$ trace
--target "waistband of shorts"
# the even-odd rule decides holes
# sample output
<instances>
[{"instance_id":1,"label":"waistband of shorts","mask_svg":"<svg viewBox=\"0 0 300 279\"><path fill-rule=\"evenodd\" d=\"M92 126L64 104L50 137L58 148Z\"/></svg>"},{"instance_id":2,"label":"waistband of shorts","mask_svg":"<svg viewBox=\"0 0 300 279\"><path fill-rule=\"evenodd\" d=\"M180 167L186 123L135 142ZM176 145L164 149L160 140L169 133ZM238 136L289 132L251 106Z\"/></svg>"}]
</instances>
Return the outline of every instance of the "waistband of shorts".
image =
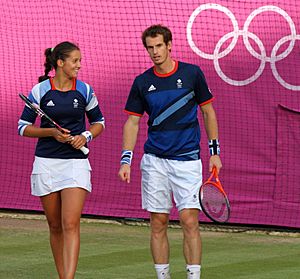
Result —
<instances>
[{"instance_id":1,"label":"waistband of shorts","mask_svg":"<svg viewBox=\"0 0 300 279\"><path fill-rule=\"evenodd\" d=\"M189 158L181 156L176 156L164 155L160 155L147 152L144 153L144 154L156 157L162 159L178 161L195 161L200 160L200 155L196 156L198 157L194 159L193 158Z\"/></svg>"}]
</instances>

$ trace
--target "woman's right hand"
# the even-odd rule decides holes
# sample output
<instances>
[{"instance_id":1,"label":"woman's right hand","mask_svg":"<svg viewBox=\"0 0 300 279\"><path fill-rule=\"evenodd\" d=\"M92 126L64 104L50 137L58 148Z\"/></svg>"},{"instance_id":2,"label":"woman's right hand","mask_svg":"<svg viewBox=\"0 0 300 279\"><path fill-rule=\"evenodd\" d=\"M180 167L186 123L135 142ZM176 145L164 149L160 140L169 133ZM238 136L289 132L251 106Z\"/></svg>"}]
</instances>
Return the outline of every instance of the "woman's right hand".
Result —
<instances>
[{"instance_id":1,"label":"woman's right hand","mask_svg":"<svg viewBox=\"0 0 300 279\"><path fill-rule=\"evenodd\" d=\"M62 128L62 131L59 130L55 128L53 128L53 134L52 136L58 141L62 143L66 143L72 141L73 137L70 133L70 131L66 129Z\"/></svg>"}]
</instances>

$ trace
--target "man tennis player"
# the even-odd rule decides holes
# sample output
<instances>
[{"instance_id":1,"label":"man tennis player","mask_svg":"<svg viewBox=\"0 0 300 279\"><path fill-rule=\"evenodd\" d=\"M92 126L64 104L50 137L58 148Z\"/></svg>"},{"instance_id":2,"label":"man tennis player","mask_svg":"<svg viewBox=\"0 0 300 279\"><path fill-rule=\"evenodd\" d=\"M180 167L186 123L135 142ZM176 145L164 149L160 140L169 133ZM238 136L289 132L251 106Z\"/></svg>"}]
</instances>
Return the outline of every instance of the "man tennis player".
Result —
<instances>
[{"instance_id":1,"label":"man tennis player","mask_svg":"<svg viewBox=\"0 0 300 279\"><path fill-rule=\"evenodd\" d=\"M202 183L202 164L200 158L200 130L197 115L199 105L203 116L211 154L209 165L210 172L215 165L218 172L222 166L219 153L218 129L216 115L212 105L213 97L209 90L203 74L198 66L177 61L171 58L172 38L172 33L167 27L160 25L152 25L142 33L142 41L154 65L135 79L128 97L125 110L129 115L123 129L123 148L119 176L122 181L130 182L130 167L139 129L139 122L145 111L149 115L148 128L148 138L144 146L144 154L141 162L142 180L142 208L150 212L151 236L151 250L158 279L167 279L171 278L169 266L169 244L167 234L169 215L172 205L172 195L179 213L180 223L183 230L183 248L188 279L199 279L201 271L201 243L198 218L200 208L198 196L200 187Z\"/></svg>"}]
</instances>

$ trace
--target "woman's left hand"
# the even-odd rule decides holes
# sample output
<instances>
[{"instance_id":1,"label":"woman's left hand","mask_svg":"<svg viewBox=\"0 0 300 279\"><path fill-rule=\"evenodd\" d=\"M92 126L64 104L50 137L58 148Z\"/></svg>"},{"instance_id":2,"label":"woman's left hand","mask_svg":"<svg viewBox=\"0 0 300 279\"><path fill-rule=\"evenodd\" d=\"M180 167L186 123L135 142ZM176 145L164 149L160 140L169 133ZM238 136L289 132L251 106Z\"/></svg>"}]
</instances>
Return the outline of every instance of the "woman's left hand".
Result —
<instances>
[{"instance_id":1,"label":"woman's left hand","mask_svg":"<svg viewBox=\"0 0 300 279\"><path fill-rule=\"evenodd\" d=\"M82 135L75 135L77 136L73 136L72 141L71 139L70 143L75 149L79 149L85 145L86 143L86 138Z\"/></svg>"}]
</instances>

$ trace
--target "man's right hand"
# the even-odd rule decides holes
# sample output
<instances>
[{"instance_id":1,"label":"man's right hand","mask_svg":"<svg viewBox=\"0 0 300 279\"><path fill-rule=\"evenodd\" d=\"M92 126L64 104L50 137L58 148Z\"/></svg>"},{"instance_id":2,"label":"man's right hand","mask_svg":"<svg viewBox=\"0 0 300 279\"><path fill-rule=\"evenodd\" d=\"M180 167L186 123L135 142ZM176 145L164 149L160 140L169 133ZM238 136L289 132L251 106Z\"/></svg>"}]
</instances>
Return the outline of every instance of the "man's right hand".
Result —
<instances>
[{"instance_id":1,"label":"man's right hand","mask_svg":"<svg viewBox=\"0 0 300 279\"><path fill-rule=\"evenodd\" d=\"M131 169L130 165L126 164L122 164L124 165L121 165L118 175L122 182L123 181L129 183L130 183L130 175Z\"/></svg>"}]
</instances>

